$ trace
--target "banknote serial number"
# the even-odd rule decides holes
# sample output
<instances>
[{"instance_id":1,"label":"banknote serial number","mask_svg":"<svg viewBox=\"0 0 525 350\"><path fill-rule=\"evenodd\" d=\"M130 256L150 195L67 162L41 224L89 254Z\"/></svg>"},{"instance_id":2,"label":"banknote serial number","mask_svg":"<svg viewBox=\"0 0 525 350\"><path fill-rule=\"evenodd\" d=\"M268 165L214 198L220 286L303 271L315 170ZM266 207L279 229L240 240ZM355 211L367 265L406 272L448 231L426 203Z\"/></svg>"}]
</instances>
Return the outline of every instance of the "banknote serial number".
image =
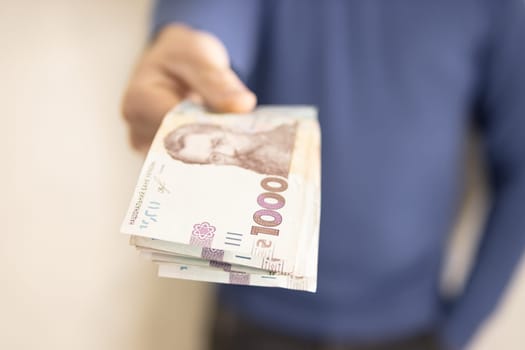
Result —
<instances>
[{"instance_id":1,"label":"banknote serial number","mask_svg":"<svg viewBox=\"0 0 525 350\"><path fill-rule=\"evenodd\" d=\"M284 197L280 194L288 188L287 180L276 177L266 177L261 181L260 185L266 192L260 194L257 198L257 202L261 209L257 210L253 215L253 220L256 225L253 225L251 229L251 234L254 235L262 234L275 236L279 236L279 229L277 228L282 222L282 217L278 210L284 207L286 202Z\"/></svg>"}]
</instances>

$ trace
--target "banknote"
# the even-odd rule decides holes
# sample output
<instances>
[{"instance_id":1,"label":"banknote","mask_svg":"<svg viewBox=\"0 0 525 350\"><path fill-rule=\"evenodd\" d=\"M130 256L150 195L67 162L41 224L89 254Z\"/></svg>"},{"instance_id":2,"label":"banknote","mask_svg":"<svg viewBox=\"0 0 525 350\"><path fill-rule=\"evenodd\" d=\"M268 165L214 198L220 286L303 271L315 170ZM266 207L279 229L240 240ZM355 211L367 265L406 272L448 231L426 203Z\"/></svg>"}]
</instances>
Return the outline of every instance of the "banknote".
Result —
<instances>
[{"instance_id":1,"label":"banknote","mask_svg":"<svg viewBox=\"0 0 525 350\"><path fill-rule=\"evenodd\" d=\"M148 255L152 261L159 262L158 256L165 258L172 255L177 262L193 264L197 260L194 258L200 258L203 264L207 266L211 263L227 263L235 265L240 264L249 266L260 267L256 270L263 268L270 271L275 271L270 258L265 264L261 256L249 256L227 251L219 251L208 248L204 248L169 242L136 236L132 236L131 243L136 246L149 253L155 252L158 254ZM308 203L306 207L316 210L320 208L319 198L315 196L319 193L319 155L319 148L312 147L312 151L308 153L312 167L310 167L313 174L317 174L317 180L313 175L310 184L314 184L305 189L305 194L310 196L303 201L303 204ZM317 241L310 241L317 236L308 235L308 230L304 230L305 237L299 239L299 244L303 246L299 251L303 252L296 262L296 268L310 264L316 269L317 263L315 256L317 248ZM302 222L304 228L317 227L319 214L315 212L308 215ZM319 144L319 134L312 135L313 145ZM307 272L302 272L298 268L294 274L304 274ZM305 259L307 263L300 262L300 257ZM313 250L308 250L309 244ZM252 269L246 269L246 271L255 271ZM314 219L313 223L307 218ZM184 257L188 257L186 262ZM309 273L310 276L315 273Z\"/></svg>"},{"instance_id":2,"label":"banknote","mask_svg":"<svg viewBox=\"0 0 525 350\"><path fill-rule=\"evenodd\" d=\"M266 274L274 272L265 270L247 266L226 263L222 261L213 260L209 260L186 256L175 254L168 254L152 250L141 250L140 251L141 256L155 263L174 263L204 267L216 267L227 268L234 271L240 272Z\"/></svg>"},{"instance_id":3,"label":"banknote","mask_svg":"<svg viewBox=\"0 0 525 350\"><path fill-rule=\"evenodd\" d=\"M311 278L303 276L298 277L290 275L248 273L229 270L218 267L214 268L205 267L174 263L159 263L159 277L178 278L191 280L230 284L270 287L276 287L313 292L316 292L316 281Z\"/></svg>"},{"instance_id":4,"label":"banknote","mask_svg":"<svg viewBox=\"0 0 525 350\"><path fill-rule=\"evenodd\" d=\"M219 251L208 248L204 248L169 242L136 236L131 236L131 243L144 251L155 254L146 255L154 262L163 262L175 261L181 263L193 264L194 262L199 260L203 265L207 266L211 263L228 263L234 265L241 265L259 267L255 269L248 268L244 271L253 271L262 270L263 266L268 271L274 271L272 264L263 264L263 259L259 256L250 256L228 251ZM308 228L319 226L318 222L320 205L319 190L320 179L319 176L319 147L313 147L309 154L312 174L310 184L312 185L305 188L305 194L309 197L304 200L303 204L308 203L305 207L313 212L310 213L306 212L305 218L302 222L305 236L299 240L300 247L298 251L303 254L298 255L296 263L296 267L309 266L309 270L314 272L304 272L302 273L310 276L314 275L317 267L317 252L318 240L314 240L318 235L308 235ZM312 146L320 144L319 135L315 133L312 137ZM299 274L302 272L297 269L294 273ZM174 257L174 259L166 259L168 257Z\"/></svg>"},{"instance_id":5,"label":"banknote","mask_svg":"<svg viewBox=\"0 0 525 350\"><path fill-rule=\"evenodd\" d=\"M248 114L212 114L193 104L184 103L167 115L158 131L144 164L129 208L121 228L121 232L132 235L131 243L144 251L151 260L160 263L159 274L168 274L168 267L179 265L192 267L176 274L187 277L188 271L202 273L202 269L210 269L213 281L219 282L223 280L224 269L217 271L218 266L238 266L235 272L259 275L281 276L264 280L280 281L264 285L281 287L302 285L299 281L308 280L308 290L314 289L317 271L317 250L319 234L320 192L320 134L315 109L308 107L261 107Z\"/></svg>"}]
</instances>

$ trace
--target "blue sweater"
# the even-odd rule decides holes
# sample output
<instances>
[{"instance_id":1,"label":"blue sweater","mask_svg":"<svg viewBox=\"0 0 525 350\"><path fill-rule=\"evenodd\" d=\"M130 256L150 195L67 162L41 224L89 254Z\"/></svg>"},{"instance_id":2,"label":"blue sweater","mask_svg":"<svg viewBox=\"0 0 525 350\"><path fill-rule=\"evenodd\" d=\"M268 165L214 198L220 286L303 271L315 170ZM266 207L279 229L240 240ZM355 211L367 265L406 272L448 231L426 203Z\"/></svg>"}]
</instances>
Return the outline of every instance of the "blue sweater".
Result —
<instances>
[{"instance_id":1,"label":"blue sweater","mask_svg":"<svg viewBox=\"0 0 525 350\"><path fill-rule=\"evenodd\" d=\"M263 104L311 104L319 106L323 140L322 205L318 292L314 294L267 288L227 286L221 287L220 297L234 309L268 328L303 337L352 341L387 339L426 330L441 330L449 344L462 347L496 304L525 248L525 1L521 0L258 0L160 0L156 6L154 30L176 20L213 33L225 43L237 71ZM472 124L477 125L483 137L492 194L491 208L473 271L463 294L446 307L439 294L439 280L447 237L456 216L461 195L467 133Z\"/></svg>"}]
</instances>

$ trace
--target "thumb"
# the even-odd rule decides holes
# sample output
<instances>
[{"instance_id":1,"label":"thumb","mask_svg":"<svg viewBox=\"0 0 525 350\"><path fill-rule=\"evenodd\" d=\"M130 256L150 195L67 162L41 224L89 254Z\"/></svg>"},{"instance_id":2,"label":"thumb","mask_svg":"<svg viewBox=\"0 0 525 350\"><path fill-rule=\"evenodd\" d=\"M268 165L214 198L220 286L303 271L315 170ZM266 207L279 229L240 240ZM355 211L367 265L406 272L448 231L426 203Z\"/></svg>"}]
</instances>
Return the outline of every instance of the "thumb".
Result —
<instances>
[{"instance_id":1,"label":"thumb","mask_svg":"<svg viewBox=\"0 0 525 350\"><path fill-rule=\"evenodd\" d=\"M186 27L176 26L171 40L178 45L171 45L170 59L163 60L164 68L174 76L182 80L189 91L200 96L208 107L218 112L249 112L256 106L256 96L242 82L237 75L231 68L227 51L223 44L213 35L200 31L193 30Z\"/></svg>"}]
</instances>

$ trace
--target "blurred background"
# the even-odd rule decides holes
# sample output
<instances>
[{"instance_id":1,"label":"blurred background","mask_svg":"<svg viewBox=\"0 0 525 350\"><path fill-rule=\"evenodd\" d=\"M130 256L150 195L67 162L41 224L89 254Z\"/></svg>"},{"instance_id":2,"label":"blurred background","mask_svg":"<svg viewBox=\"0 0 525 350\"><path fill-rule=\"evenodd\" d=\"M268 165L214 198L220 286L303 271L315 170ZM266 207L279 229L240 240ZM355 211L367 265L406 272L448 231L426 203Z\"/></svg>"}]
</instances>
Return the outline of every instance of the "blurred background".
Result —
<instances>
[{"instance_id":1,"label":"blurred background","mask_svg":"<svg viewBox=\"0 0 525 350\"><path fill-rule=\"evenodd\" d=\"M141 156L132 152L128 145L125 125L120 116L119 103L129 73L146 40L151 2L146 0L43 0L0 0L0 91L3 151L1 176L3 187L0 208L5 225L0 234L0 349L64 349L130 350L205 349L209 315L213 304L213 291L210 284L156 278L156 266L139 257L119 228L142 162ZM461 287L485 203L483 184L474 140L464 209L451 244L453 248L444 276L444 289L449 294ZM512 285L494 314L474 339L471 349L525 349L525 261L515 275Z\"/></svg>"}]
</instances>

